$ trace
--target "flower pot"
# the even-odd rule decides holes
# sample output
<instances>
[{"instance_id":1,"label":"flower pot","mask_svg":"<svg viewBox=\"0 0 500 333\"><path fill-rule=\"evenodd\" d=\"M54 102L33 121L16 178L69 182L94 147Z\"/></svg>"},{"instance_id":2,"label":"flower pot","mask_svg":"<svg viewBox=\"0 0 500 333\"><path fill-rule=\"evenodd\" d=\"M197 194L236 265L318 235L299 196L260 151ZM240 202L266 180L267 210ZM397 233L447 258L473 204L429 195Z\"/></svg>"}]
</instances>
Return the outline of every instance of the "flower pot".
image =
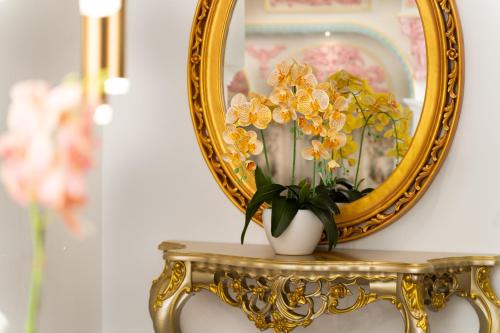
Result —
<instances>
[{"instance_id":1,"label":"flower pot","mask_svg":"<svg viewBox=\"0 0 500 333\"><path fill-rule=\"evenodd\" d=\"M266 209L263 213L264 228L269 242L276 254L285 255L308 255L313 252L320 241L323 230L323 226L319 219L310 210L299 210L297 214L288 227L280 236L276 238L271 235L271 209Z\"/></svg>"}]
</instances>

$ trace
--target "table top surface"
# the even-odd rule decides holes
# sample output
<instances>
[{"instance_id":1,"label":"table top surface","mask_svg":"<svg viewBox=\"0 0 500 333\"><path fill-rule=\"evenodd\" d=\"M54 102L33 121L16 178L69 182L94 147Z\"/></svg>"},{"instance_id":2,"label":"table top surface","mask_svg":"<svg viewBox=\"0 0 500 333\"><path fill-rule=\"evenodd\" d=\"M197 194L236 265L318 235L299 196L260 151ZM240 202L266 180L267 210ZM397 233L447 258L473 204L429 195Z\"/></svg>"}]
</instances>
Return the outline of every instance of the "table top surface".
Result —
<instances>
[{"instance_id":1,"label":"table top surface","mask_svg":"<svg viewBox=\"0 0 500 333\"><path fill-rule=\"evenodd\" d=\"M160 243L159 249L164 251L164 257L170 261L180 261L217 266L226 266L265 269L304 271L370 272L403 273L412 273L416 274L430 272L439 269L446 269L473 266L494 266L500 262L500 256L494 255L471 255L455 253L442 253L420 252L359 250L345 249L334 249L330 252L319 248L313 255L303 256L290 256L276 255L269 245L244 245L224 243L216 243L173 241Z\"/></svg>"}]
</instances>

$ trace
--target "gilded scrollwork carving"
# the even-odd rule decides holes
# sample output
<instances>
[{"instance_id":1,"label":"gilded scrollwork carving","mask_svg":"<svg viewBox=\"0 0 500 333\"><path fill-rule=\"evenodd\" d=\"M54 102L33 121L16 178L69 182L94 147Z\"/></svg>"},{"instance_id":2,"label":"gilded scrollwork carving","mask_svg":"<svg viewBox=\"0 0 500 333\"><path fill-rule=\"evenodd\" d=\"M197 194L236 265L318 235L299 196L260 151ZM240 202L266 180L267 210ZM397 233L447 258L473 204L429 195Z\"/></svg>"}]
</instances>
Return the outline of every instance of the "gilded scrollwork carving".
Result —
<instances>
[{"instance_id":1,"label":"gilded scrollwork carving","mask_svg":"<svg viewBox=\"0 0 500 333\"><path fill-rule=\"evenodd\" d=\"M500 301L496 295L491 285L490 278L490 267L481 267L477 269L475 278L477 285L484 295L491 303L500 308Z\"/></svg>"},{"instance_id":2,"label":"gilded scrollwork carving","mask_svg":"<svg viewBox=\"0 0 500 333\"><path fill-rule=\"evenodd\" d=\"M450 297L456 293L460 292L458 283L457 278L455 274L446 272L446 273L433 274L429 274L424 277L424 302L427 307L434 311L439 311L445 308Z\"/></svg>"},{"instance_id":3,"label":"gilded scrollwork carving","mask_svg":"<svg viewBox=\"0 0 500 333\"><path fill-rule=\"evenodd\" d=\"M214 282L209 284L194 284L192 288L187 289L189 293L196 292L200 290L207 290L215 294L226 303L232 306L240 307L259 330L272 329L276 332L282 332L287 333L298 327L306 327L322 314L340 314L354 311L378 300L387 300L396 305L397 303L395 295L380 295L367 291L370 282L391 282L397 280L396 276L340 276L333 278L319 277L312 279L299 278L292 276L252 276L231 271L224 271L214 274Z\"/></svg>"},{"instance_id":4,"label":"gilded scrollwork carving","mask_svg":"<svg viewBox=\"0 0 500 333\"><path fill-rule=\"evenodd\" d=\"M419 282L420 277L414 276L410 274L405 274L401 282L401 289L405 303L408 309L409 314L415 322L416 327L420 329L424 332L428 332L428 317L423 304L422 285L420 280Z\"/></svg>"},{"instance_id":5,"label":"gilded scrollwork carving","mask_svg":"<svg viewBox=\"0 0 500 333\"><path fill-rule=\"evenodd\" d=\"M153 310L156 311L162 307L165 300L172 296L179 288L186 276L186 265L182 262L177 262L171 263L166 262L164 269L159 278L153 281L153 286L157 284L160 281L166 280L170 282L161 290L157 292L155 301L153 305Z\"/></svg>"},{"instance_id":6,"label":"gilded scrollwork carving","mask_svg":"<svg viewBox=\"0 0 500 333\"><path fill-rule=\"evenodd\" d=\"M479 317L480 329L480 333L493 333L500 332L500 301L493 290L491 285L490 276L491 267L481 266L471 267L469 274L469 281L465 290L458 294L468 300L475 309Z\"/></svg>"}]
</instances>

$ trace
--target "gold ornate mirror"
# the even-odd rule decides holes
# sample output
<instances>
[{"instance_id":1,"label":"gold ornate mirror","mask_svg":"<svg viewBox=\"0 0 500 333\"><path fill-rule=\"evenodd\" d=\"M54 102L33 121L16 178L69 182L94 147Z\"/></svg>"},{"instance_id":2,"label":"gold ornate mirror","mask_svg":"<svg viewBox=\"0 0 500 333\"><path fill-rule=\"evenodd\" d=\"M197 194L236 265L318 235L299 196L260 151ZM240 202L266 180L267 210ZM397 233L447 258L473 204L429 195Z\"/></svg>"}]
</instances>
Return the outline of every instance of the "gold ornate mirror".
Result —
<instances>
[{"instance_id":1,"label":"gold ornate mirror","mask_svg":"<svg viewBox=\"0 0 500 333\"><path fill-rule=\"evenodd\" d=\"M266 82L275 65L286 59L294 59L311 66L318 80L329 80L334 73L349 73L367 84L375 96L384 96L398 105L400 114L372 127L367 120L363 125L356 112L347 122L351 128L346 139L351 151L341 158L345 162L338 171L342 177L373 190L356 201L343 205L337 220L341 242L358 239L381 229L397 219L416 203L435 176L451 143L458 120L462 93L463 71L463 50L460 26L454 2L450 0L330 0L317 1L296 0L200 0L196 11L191 38L188 69L191 111L196 134L204 157L215 178L230 200L243 211L256 189L252 178L245 179L236 174L234 166L224 162L222 156L229 151L224 143L225 115L233 96L253 93L268 94L273 90ZM284 182L290 168L290 141L287 135L290 127L270 128L266 139L274 157L273 177ZM307 161L297 159L298 178L302 178L310 167ZM256 163L264 163L259 156Z\"/></svg>"}]
</instances>

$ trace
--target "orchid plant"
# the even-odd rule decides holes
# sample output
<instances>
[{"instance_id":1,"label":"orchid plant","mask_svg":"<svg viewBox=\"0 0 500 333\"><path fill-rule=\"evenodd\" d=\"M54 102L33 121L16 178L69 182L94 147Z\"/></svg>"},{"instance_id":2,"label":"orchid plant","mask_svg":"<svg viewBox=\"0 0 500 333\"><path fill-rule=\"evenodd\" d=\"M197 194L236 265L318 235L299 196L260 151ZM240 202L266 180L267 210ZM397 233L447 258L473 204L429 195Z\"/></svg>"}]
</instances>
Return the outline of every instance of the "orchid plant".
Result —
<instances>
[{"instance_id":1,"label":"orchid plant","mask_svg":"<svg viewBox=\"0 0 500 333\"><path fill-rule=\"evenodd\" d=\"M245 180L254 172L257 190L247 206L245 223L241 237L242 244L251 219L265 202L272 206L271 229L273 237L278 237L284 232L300 209L308 209L316 215L324 226L330 249L337 243L338 232L334 216L340 212L337 204L351 202L371 192L371 188L361 189L360 168L364 141L367 133L393 139L394 146L387 154L395 159L396 165L406 153L411 139L409 123L412 115L410 111L397 102L392 94L375 92L367 82L344 71L335 72L324 82L318 82L311 66L289 59L277 64L266 82L273 88L269 97L250 92L248 96L240 94L234 96L226 113L226 128L222 136L227 146L227 152L222 158L233 167L240 180ZM272 173L265 136L265 131L273 121L278 125L289 126L293 143L291 165L290 185L275 184L272 179ZM302 158L311 162L311 178L296 181L297 140L303 140L307 146L301 150ZM252 158L263 153L265 158L265 169L260 169ZM345 177L349 167L356 167L354 179L350 180ZM352 138L354 131L361 131L359 143Z\"/></svg>"},{"instance_id":2,"label":"orchid plant","mask_svg":"<svg viewBox=\"0 0 500 333\"><path fill-rule=\"evenodd\" d=\"M86 201L86 186L85 177L92 164L92 155L96 145L92 132L92 107L86 103L81 85L78 81L70 80L52 88L48 83L40 81L29 81L16 84L11 91L11 103L7 116L7 132L0 137L0 156L3 160L1 171L1 179L13 200L19 204L29 209L32 232L33 250L34 254L33 258L28 315L26 326L26 333L35 333L38 317L45 259L45 232L51 211L59 216L73 234L81 237L83 232L76 216L76 210L82 207Z\"/></svg>"}]
</instances>

